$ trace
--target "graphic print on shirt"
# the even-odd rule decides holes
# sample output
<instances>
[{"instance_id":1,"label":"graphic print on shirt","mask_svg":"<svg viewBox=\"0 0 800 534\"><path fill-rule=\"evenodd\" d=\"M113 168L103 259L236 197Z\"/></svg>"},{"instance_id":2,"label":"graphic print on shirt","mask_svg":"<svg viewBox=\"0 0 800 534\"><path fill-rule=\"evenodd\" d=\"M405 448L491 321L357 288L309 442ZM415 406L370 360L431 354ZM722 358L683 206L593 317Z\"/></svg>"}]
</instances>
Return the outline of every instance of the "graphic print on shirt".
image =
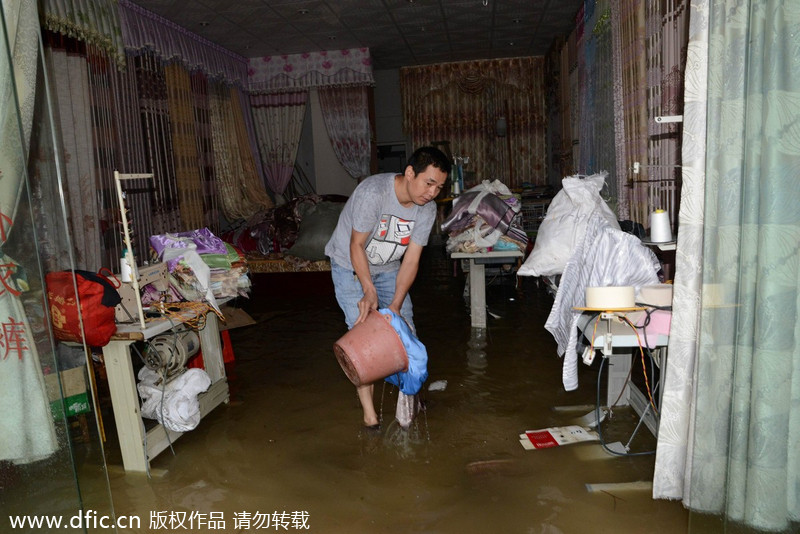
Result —
<instances>
[{"instance_id":1,"label":"graphic print on shirt","mask_svg":"<svg viewBox=\"0 0 800 534\"><path fill-rule=\"evenodd\" d=\"M383 265L401 258L410 242L414 225L414 221L405 220L393 215L381 215L377 230L365 249L368 260L373 265Z\"/></svg>"}]
</instances>

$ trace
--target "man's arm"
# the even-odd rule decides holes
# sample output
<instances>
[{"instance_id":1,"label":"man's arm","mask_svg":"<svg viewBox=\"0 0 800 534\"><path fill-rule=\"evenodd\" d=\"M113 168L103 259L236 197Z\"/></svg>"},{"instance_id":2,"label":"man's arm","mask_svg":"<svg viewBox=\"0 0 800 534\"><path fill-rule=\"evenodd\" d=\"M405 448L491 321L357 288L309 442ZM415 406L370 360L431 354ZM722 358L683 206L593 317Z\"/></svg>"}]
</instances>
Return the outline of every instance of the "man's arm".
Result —
<instances>
[{"instance_id":1,"label":"man's arm","mask_svg":"<svg viewBox=\"0 0 800 534\"><path fill-rule=\"evenodd\" d=\"M411 240L405 252L397 275L394 295L391 303L388 308L399 316L401 307L406 296L417 275L421 255L423 247Z\"/></svg>"},{"instance_id":2,"label":"man's arm","mask_svg":"<svg viewBox=\"0 0 800 534\"><path fill-rule=\"evenodd\" d=\"M369 263L366 254L365 248L367 240L370 236L370 232L358 232L352 229L350 243L350 257L353 269L363 289L364 295L358 304L359 315L354 325L364 321L371 309L378 310L378 301L377 292L372 281L369 268Z\"/></svg>"}]
</instances>

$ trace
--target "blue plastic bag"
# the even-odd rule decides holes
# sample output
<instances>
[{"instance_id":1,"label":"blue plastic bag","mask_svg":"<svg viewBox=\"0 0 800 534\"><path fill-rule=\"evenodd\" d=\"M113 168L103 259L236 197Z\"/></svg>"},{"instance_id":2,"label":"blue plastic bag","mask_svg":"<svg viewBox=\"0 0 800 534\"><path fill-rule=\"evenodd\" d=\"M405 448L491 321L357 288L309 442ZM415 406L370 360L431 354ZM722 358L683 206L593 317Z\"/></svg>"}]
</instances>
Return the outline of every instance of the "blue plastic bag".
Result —
<instances>
[{"instance_id":1,"label":"blue plastic bag","mask_svg":"<svg viewBox=\"0 0 800 534\"><path fill-rule=\"evenodd\" d=\"M404 319L387 308L377 310L382 314L391 316L391 324L400 337L408 356L409 363L407 371L395 373L385 379L388 383L398 386L401 392L407 395L413 395L417 394L428 377L427 366L428 356L425 346L417 339Z\"/></svg>"}]
</instances>

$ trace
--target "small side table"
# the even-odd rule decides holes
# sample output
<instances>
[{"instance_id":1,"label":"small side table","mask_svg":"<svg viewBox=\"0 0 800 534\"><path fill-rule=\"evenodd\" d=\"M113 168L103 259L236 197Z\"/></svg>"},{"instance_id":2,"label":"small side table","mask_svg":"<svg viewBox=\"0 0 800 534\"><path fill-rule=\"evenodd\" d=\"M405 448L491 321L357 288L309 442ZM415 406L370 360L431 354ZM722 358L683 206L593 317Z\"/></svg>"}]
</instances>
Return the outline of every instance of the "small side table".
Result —
<instances>
[{"instance_id":1,"label":"small side table","mask_svg":"<svg viewBox=\"0 0 800 534\"><path fill-rule=\"evenodd\" d=\"M133 342L150 339L157 335L170 330L180 323L174 319L161 318L147 323L143 330L138 323L119 325L116 333L103 349L103 353L117 431L125 471L147 472L151 460L182 435L159 424L145 433L135 376L132 365L130 347ZM208 390L199 396L201 418L220 404L229 400L229 390L226 378L217 316L211 311L206 314L205 327L198 332L206 370L212 382ZM180 318L185 322L197 317L197 312L185 311Z\"/></svg>"}]
</instances>

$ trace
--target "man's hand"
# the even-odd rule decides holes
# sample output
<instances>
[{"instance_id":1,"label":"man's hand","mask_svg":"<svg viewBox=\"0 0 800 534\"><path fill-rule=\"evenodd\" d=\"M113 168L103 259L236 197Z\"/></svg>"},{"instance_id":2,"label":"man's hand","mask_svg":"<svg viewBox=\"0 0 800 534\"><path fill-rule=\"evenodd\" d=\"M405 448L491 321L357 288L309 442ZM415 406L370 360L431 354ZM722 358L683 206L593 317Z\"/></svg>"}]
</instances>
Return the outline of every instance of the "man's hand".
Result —
<instances>
[{"instance_id":1,"label":"man's hand","mask_svg":"<svg viewBox=\"0 0 800 534\"><path fill-rule=\"evenodd\" d=\"M369 269L369 265L364 248L370 232L358 232L352 229L350 243L350 255L355 275L361 284L364 295L358 303L359 316L353 325L358 324L366 320L370 310L374 309L378 310L378 300L377 291L372 282Z\"/></svg>"},{"instance_id":2,"label":"man's hand","mask_svg":"<svg viewBox=\"0 0 800 534\"><path fill-rule=\"evenodd\" d=\"M358 303L359 315L354 324L358 324L366 320L370 310L378 310L378 299L376 290L373 285L370 289L366 290L364 295Z\"/></svg>"}]
</instances>

